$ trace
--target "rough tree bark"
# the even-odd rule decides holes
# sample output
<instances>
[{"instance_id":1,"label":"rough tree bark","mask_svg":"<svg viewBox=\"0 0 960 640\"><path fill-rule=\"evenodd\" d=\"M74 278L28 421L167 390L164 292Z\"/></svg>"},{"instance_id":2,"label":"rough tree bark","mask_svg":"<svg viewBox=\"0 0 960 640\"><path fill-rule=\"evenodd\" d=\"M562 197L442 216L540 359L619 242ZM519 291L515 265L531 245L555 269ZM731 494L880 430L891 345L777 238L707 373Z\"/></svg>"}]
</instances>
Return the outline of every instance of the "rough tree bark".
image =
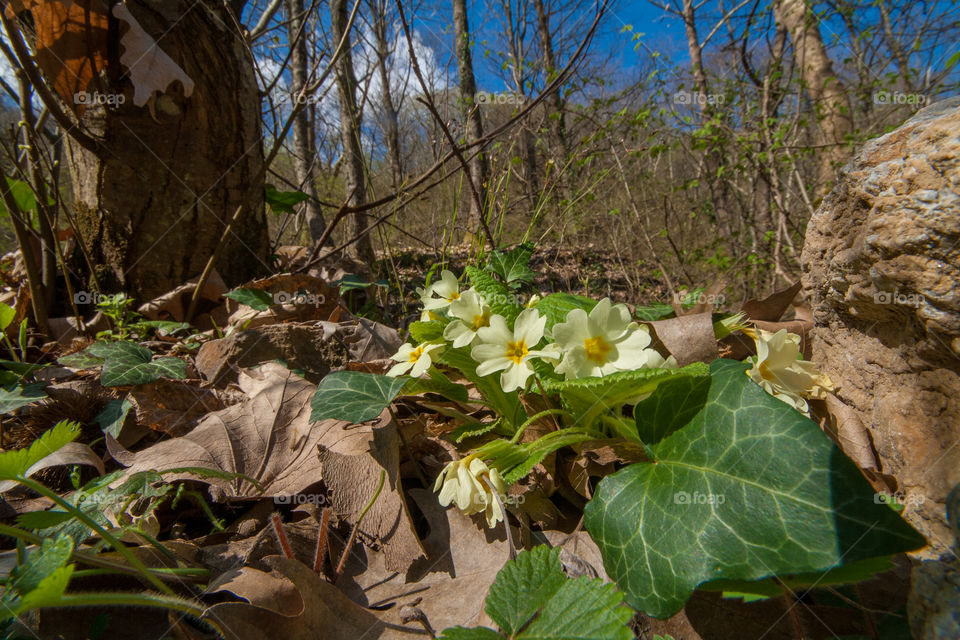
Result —
<instances>
[{"instance_id":1,"label":"rough tree bark","mask_svg":"<svg viewBox=\"0 0 960 640\"><path fill-rule=\"evenodd\" d=\"M310 198L303 202L301 211L304 217L311 244L316 243L323 233L326 226L319 201L314 175L315 155L312 142L313 138L308 109L302 109L297 113L292 126L293 159L298 188ZM291 94L295 98L308 83L308 73L309 59L307 44L306 17L303 0L286 0L286 8L288 19L288 40L291 44L290 63L292 79Z\"/></svg>"},{"instance_id":2,"label":"rough tree bark","mask_svg":"<svg viewBox=\"0 0 960 640\"><path fill-rule=\"evenodd\" d=\"M476 104L476 83L473 69L470 36L465 0L453 0L454 45L456 54L463 116L465 124L467 141L471 142L483 137L483 126L480 111ZM482 203L486 203L489 167L485 153L477 153L470 162L470 177ZM468 235L480 230L480 221L485 212L479 208L475 200L470 198L470 212L468 223Z\"/></svg>"},{"instance_id":3,"label":"rough tree bark","mask_svg":"<svg viewBox=\"0 0 960 640\"><path fill-rule=\"evenodd\" d=\"M794 45L794 57L798 60L802 79L817 115L818 143L826 146L821 157L827 161L819 164L818 195L823 196L835 180L835 170L849 158L848 137L852 132L851 108L847 94L833 67L822 40L817 19L805 0L774 0L774 20L785 27Z\"/></svg>"},{"instance_id":4,"label":"rough tree bark","mask_svg":"<svg viewBox=\"0 0 960 640\"><path fill-rule=\"evenodd\" d=\"M110 89L125 94L125 103L113 108L87 108L82 117L83 125L98 137L106 151L99 158L68 137L66 151L81 238L92 254L100 285L107 291L123 290L144 301L167 291L201 272L239 205L246 205L214 267L230 285L239 284L265 271L268 242L262 191L253 184L263 165L260 105L252 60L222 3L211 0L144 0L128 6L141 26L196 84L191 95L185 98L183 87L176 82L144 108L133 105L133 88L127 79Z\"/></svg>"},{"instance_id":5,"label":"rough tree bark","mask_svg":"<svg viewBox=\"0 0 960 640\"><path fill-rule=\"evenodd\" d=\"M345 176L345 187L348 205L358 206L364 203L366 198L365 169L360 142L361 115L356 98L357 81L354 71L349 33L345 33L348 20L347 0L330 0L332 34L335 43L344 41L343 52L335 64L335 73L339 99L342 160ZM375 261L369 234L365 234L347 248L347 254L370 265ZM363 213L350 213L345 220L346 239L358 238L366 227Z\"/></svg>"}]
</instances>

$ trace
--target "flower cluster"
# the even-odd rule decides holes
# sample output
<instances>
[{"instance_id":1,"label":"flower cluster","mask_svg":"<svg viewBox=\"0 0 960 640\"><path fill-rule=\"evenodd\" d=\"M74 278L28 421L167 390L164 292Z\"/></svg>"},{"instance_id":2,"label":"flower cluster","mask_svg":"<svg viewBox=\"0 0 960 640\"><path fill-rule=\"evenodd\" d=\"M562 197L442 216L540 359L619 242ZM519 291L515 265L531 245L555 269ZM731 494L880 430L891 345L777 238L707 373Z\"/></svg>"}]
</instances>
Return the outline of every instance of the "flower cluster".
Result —
<instances>
[{"instance_id":1,"label":"flower cluster","mask_svg":"<svg viewBox=\"0 0 960 640\"><path fill-rule=\"evenodd\" d=\"M493 527L504 517L502 505L507 489L498 469L488 467L477 455L471 454L462 459L448 463L436 480L434 491L440 491L438 500L443 507L453 503L466 515L483 512L489 527Z\"/></svg>"},{"instance_id":2,"label":"flower cluster","mask_svg":"<svg viewBox=\"0 0 960 640\"><path fill-rule=\"evenodd\" d=\"M525 388L534 370L533 360L539 359L553 365L555 372L569 379L597 376L643 368L677 367L673 357L666 359L650 347L651 337L648 328L633 321L626 306L603 299L589 311L577 308L570 311L564 321L553 326L551 331L546 330L547 318L536 309L537 298L518 314L511 329L505 317L491 312L490 306L481 293L472 288L461 291L456 277L450 270L444 270L439 281L420 291L425 314L422 319L442 319L445 315L449 322L443 330L443 340L419 345L404 344L392 358L398 362L387 374L394 376L410 371L413 376L420 376L432 365L431 352L445 347L448 341L453 348L470 347L471 357L478 363L477 374L483 377L500 371L500 382L505 393Z\"/></svg>"},{"instance_id":3,"label":"flower cluster","mask_svg":"<svg viewBox=\"0 0 960 640\"><path fill-rule=\"evenodd\" d=\"M814 363L801 359L801 337L782 329L775 333L760 329L750 330L745 331L754 338L757 350L755 365L746 373L761 387L776 398L792 406L809 418L809 406L806 399L822 399L835 390L829 377L819 371Z\"/></svg>"}]
</instances>

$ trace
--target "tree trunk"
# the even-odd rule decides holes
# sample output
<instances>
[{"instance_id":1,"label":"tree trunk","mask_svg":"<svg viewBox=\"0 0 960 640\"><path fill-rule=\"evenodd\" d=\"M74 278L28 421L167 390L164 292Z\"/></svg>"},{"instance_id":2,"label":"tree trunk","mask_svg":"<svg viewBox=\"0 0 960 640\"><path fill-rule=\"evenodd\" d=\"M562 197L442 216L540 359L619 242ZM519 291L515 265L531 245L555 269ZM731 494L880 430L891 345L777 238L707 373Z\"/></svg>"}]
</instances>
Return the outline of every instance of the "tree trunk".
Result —
<instances>
[{"instance_id":1,"label":"tree trunk","mask_svg":"<svg viewBox=\"0 0 960 640\"><path fill-rule=\"evenodd\" d=\"M314 176L315 152L311 145L312 138L309 117L309 109L303 108L297 114L292 125L293 141L293 159L298 188L310 198L303 202L301 211L304 217L311 244L315 244L323 233L326 227L318 197ZM288 19L288 40L291 44L290 61L292 79L291 94L295 98L308 83L309 56L307 46L306 17L303 0L286 0L286 8Z\"/></svg>"},{"instance_id":2,"label":"tree trunk","mask_svg":"<svg viewBox=\"0 0 960 640\"><path fill-rule=\"evenodd\" d=\"M388 37L388 25L386 3L379 0L374 0L370 5L372 16L372 29L375 40L375 50L377 58L377 67L382 89L383 132L387 149L387 159L389 164L392 190L396 191L403 182L403 169L400 152L399 127L399 110L395 104L390 79L388 61L392 52Z\"/></svg>"},{"instance_id":3,"label":"tree trunk","mask_svg":"<svg viewBox=\"0 0 960 640\"><path fill-rule=\"evenodd\" d=\"M836 169L848 159L847 137L852 133L851 107L844 87L833 70L831 61L824 46L816 17L804 0L774 0L774 20L786 28L794 45L794 57L798 60L803 81L816 113L819 133L818 143L827 146L823 153L824 160L819 166L818 195L824 195L835 178Z\"/></svg>"},{"instance_id":4,"label":"tree trunk","mask_svg":"<svg viewBox=\"0 0 960 640\"><path fill-rule=\"evenodd\" d=\"M227 224L241 203L246 205L245 213L236 221L215 266L227 283L235 286L265 271L268 242L262 191L255 183L263 164L260 105L252 60L240 36L227 26L232 24L222 3L211 0L195 3L184 0L146 0L128 5L136 20L196 84L188 98L181 83L173 83L142 108L133 103L133 85L125 79L111 90L124 93L125 101L117 107L88 107L82 116L83 124L99 138L107 152L98 157L68 137L66 159L70 172L81 238L92 254L99 281L106 291L122 289L143 301L152 298L199 274L217 245Z\"/></svg>"},{"instance_id":5,"label":"tree trunk","mask_svg":"<svg viewBox=\"0 0 960 640\"><path fill-rule=\"evenodd\" d=\"M454 41L457 63L462 107L465 124L467 141L471 142L483 137L483 128L481 115L475 101L476 93L476 83L473 69L469 29L465 0L453 0ZM489 167L485 153L477 153L470 162L470 177L482 204L486 204ZM470 198L470 213L468 221L468 235L476 232L480 229L482 216L487 215L478 205L474 198Z\"/></svg>"},{"instance_id":6,"label":"tree trunk","mask_svg":"<svg viewBox=\"0 0 960 640\"><path fill-rule=\"evenodd\" d=\"M501 0L501 5L505 14L506 38L509 44L511 63L510 75L515 95L522 99L526 99L524 76L525 59L522 50L522 36L517 34L523 31L521 26L524 22L523 12L518 4L517 26L515 26L511 0ZM535 210L540 199L541 193L536 163L536 142L533 134L525 124L519 131L519 145L527 198L531 211Z\"/></svg>"},{"instance_id":7,"label":"tree trunk","mask_svg":"<svg viewBox=\"0 0 960 640\"><path fill-rule=\"evenodd\" d=\"M545 10L543 0L534 0L534 5L537 16L538 30L542 53L544 69L548 83L553 81L556 75L556 61L553 48L548 15ZM556 151L561 168L566 161L568 154L563 100L561 96L561 89L552 93L549 99L552 110L548 115L550 124L550 128L555 139Z\"/></svg>"},{"instance_id":8,"label":"tree trunk","mask_svg":"<svg viewBox=\"0 0 960 640\"><path fill-rule=\"evenodd\" d=\"M360 142L361 115L357 105L356 95L357 83L352 61L352 54L349 34L345 33L348 21L347 0L330 0L332 34L335 44L344 39L344 50L334 66L339 99L341 144L342 148L342 165L345 171L345 187L348 205L359 206L366 201L365 169ZM347 255L373 266L374 257L369 234L365 234L347 248ZM361 213L351 213L345 220L346 239L350 240L361 235L366 226L366 217Z\"/></svg>"}]
</instances>

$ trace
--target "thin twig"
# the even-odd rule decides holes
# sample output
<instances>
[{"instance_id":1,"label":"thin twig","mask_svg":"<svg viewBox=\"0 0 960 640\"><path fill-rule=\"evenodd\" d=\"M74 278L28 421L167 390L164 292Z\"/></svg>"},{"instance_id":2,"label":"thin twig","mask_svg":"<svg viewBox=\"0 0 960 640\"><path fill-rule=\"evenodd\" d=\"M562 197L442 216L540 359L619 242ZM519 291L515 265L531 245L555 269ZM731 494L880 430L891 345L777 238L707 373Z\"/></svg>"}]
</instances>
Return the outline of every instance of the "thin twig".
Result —
<instances>
[{"instance_id":1,"label":"thin twig","mask_svg":"<svg viewBox=\"0 0 960 640\"><path fill-rule=\"evenodd\" d=\"M360 525L364 517L381 493L385 481L386 471L381 469L380 477L378 487L359 515L356 522L353 527L334 573L332 581L335 583L339 577L345 565L352 547L358 535Z\"/></svg>"},{"instance_id":2,"label":"thin twig","mask_svg":"<svg viewBox=\"0 0 960 640\"><path fill-rule=\"evenodd\" d=\"M277 513L273 513L270 519L273 530L284 556L289 559L294 560L295 556L285 531L283 525L280 515Z\"/></svg>"},{"instance_id":3,"label":"thin twig","mask_svg":"<svg viewBox=\"0 0 960 640\"><path fill-rule=\"evenodd\" d=\"M319 575L322 573L324 558L327 554L328 540L329 523L331 512L331 507L324 507L322 512L321 521L318 530L317 544L315 550L313 568L315 574Z\"/></svg>"}]
</instances>

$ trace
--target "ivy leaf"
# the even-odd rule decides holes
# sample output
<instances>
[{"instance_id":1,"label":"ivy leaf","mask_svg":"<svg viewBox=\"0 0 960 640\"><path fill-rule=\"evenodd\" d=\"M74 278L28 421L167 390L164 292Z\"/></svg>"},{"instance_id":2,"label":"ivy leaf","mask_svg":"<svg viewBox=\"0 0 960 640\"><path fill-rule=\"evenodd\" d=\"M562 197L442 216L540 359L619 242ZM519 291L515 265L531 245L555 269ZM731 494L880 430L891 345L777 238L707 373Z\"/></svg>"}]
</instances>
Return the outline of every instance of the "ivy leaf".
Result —
<instances>
[{"instance_id":1,"label":"ivy leaf","mask_svg":"<svg viewBox=\"0 0 960 640\"><path fill-rule=\"evenodd\" d=\"M343 420L353 423L361 423L376 418L383 410L387 408L407 383L407 378L348 371L330 373L320 383L311 401L311 422L327 419Z\"/></svg>"},{"instance_id":2,"label":"ivy leaf","mask_svg":"<svg viewBox=\"0 0 960 640\"><path fill-rule=\"evenodd\" d=\"M820 572L855 561L913 550L926 544L924 538L885 505L875 503L873 489L850 460L833 443L816 424L762 390L745 375L747 364L719 359L710 365L713 378L705 406L689 423L649 446L654 463L637 463L604 478L585 510L585 526L601 550L607 571L624 591L630 606L662 619L679 611L698 584L714 580L755 580L777 574Z\"/></svg>"},{"instance_id":3,"label":"ivy leaf","mask_svg":"<svg viewBox=\"0 0 960 640\"><path fill-rule=\"evenodd\" d=\"M467 390L464 385L455 383L446 378L443 374L432 368L428 372L428 378L407 378L401 393L405 395L414 395L424 393L436 393L454 401L466 404L469 400Z\"/></svg>"},{"instance_id":4,"label":"ivy leaf","mask_svg":"<svg viewBox=\"0 0 960 640\"><path fill-rule=\"evenodd\" d=\"M277 190L275 186L271 184L266 184L265 189L265 202L275 214L287 213L291 214L295 212L294 207L301 202L309 199L308 195L299 191L288 191L284 192Z\"/></svg>"},{"instance_id":5,"label":"ivy leaf","mask_svg":"<svg viewBox=\"0 0 960 640\"><path fill-rule=\"evenodd\" d=\"M81 429L77 423L64 420L59 422L36 439L28 448L0 453L0 480L12 480L26 473L33 465L61 448L78 437Z\"/></svg>"},{"instance_id":6,"label":"ivy leaf","mask_svg":"<svg viewBox=\"0 0 960 640\"><path fill-rule=\"evenodd\" d=\"M0 414L5 414L11 412L20 407L28 405L48 396L43 390L44 383L35 383L27 385L17 385L10 387L0 387Z\"/></svg>"},{"instance_id":7,"label":"ivy leaf","mask_svg":"<svg viewBox=\"0 0 960 640\"><path fill-rule=\"evenodd\" d=\"M176 357L164 357L153 360L153 355L150 350L130 341L96 343L87 349L93 355L104 358L100 382L105 386L124 386L145 384L161 378L182 379L186 377L186 362Z\"/></svg>"},{"instance_id":8,"label":"ivy leaf","mask_svg":"<svg viewBox=\"0 0 960 640\"><path fill-rule=\"evenodd\" d=\"M117 399L109 401L105 407L94 419L104 433L109 434L115 438L118 438L124 424L127 414L132 407L132 403L129 399L125 398L121 400Z\"/></svg>"},{"instance_id":9,"label":"ivy leaf","mask_svg":"<svg viewBox=\"0 0 960 640\"><path fill-rule=\"evenodd\" d=\"M70 354L58 358L58 363L65 367L73 369L86 369L98 367L103 364L104 358L91 353L91 349L98 343L95 343L80 351Z\"/></svg>"},{"instance_id":10,"label":"ivy leaf","mask_svg":"<svg viewBox=\"0 0 960 640\"><path fill-rule=\"evenodd\" d=\"M502 640L506 637L517 640L558 640L562 639L629 640L634 637L628 625L634 613L623 604L623 597L612 584L603 584L602 580L583 577L568 581L559 560L560 549L539 546L530 551L522 551L499 572L486 598L485 611L500 628L500 633L485 627L470 629L456 627L445 630L441 638L447 640Z\"/></svg>"},{"instance_id":11,"label":"ivy leaf","mask_svg":"<svg viewBox=\"0 0 960 640\"><path fill-rule=\"evenodd\" d=\"M485 269L499 276L503 282L512 288L518 287L522 284L527 284L532 282L535 275L534 271L529 268L529 262L534 248L532 244L526 243L519 245L507 252L493 251L486 265Z\"/></svg>"},{"instance_id":12,"label":"ivy leaf","mask_svg":"<svg viewBox=\"0 0 960 640\"><path fill-rule=\"evenodd\" d=\"M273 296L268 292L263 290L255 289L238 288L222 295L227 298L231 299L250 307L257 311L264 311L268 310L273 302Z\"/></svg>"},{"instance_id":13,"label":"ivy leaf","mask_svg":"<svg viewBox=\"0 0 960 640\"><path fill-rule=\"evenodd\" d=\"M543 315L547 317L546 328L551 329L555 324L564 322L569 312L575 309L581 309L589 313L597 303L596 300L583 296L566 293L554 293L544 297L536 303L535 308Z\"/></svg>"},{"instance_id":14,"label":"ivy leaf","mask_svg":"<svg viewBox=\"0 0 960 640\"><path fill-rule=\"evenodd\" d=\"M690 422L706 403L712 380L707 367L702 367L703 375L692 375L672 378L665 381L647 398L637 403L634 409L634 415L640 439L647 444L653 444Z\"/></svg>"}]
</instances>

